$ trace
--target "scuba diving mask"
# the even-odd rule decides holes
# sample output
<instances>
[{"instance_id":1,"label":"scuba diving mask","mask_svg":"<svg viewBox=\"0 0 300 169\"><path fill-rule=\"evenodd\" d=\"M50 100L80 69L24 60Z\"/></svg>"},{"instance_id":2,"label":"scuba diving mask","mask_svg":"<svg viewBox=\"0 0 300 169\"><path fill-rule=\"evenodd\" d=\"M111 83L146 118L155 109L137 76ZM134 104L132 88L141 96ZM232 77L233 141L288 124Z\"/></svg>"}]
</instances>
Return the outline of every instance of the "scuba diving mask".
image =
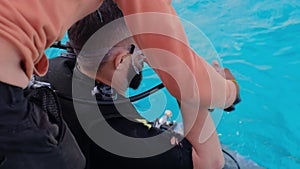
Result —
<instances>
[{"instance_id":1,"label":"scuba diving mask","mask_svg":"<svg viewBox=\"0 0 300 169\"><path fill-rule=\"evenodd\" d=\"M142 71L144 64L144 63L146 56L145 57L141 50L135 51L135 47L136 48L134 44L131 44L130 53L131 57L132 65L133 68L136 73L136 74L140 74L141 70Z\"/></svg>"}]
</instances>

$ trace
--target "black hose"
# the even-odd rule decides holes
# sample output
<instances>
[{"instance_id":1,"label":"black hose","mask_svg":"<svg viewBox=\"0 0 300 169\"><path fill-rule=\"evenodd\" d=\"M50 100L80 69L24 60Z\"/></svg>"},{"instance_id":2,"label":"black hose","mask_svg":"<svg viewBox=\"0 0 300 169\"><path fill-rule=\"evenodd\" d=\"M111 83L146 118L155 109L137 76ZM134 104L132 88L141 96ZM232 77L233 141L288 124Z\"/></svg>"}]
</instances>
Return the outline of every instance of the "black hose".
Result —
<instances>
[{"instance_id":1,"label":"black hose","mask_svg":"<svg viewBox=\"0 0 300 169\"><path fill-rule=\"evenodd\" d=\"M82 103L93 104L98 103L96 104L103 105L110 105L115 104L128 102L128 99L119 100L115 101L90 101L77 98L73 98L68 96L66 96L56 91L57 95L61 98L71 101L74 101ZM163 88L164 88L164 86L161 82L160 84L144 92L134 96L130 97L129 98L130 102L134 102L138 100L142 99L154 93ZM50 47L55 48L66 50L68 50L73 49L68 45L62 44L61 41L58 41L50 46Z\"/></svg>"},{"instance_id":2,"label":"black hose","mask_svg":"<svg viewBox=\"0 0 300 169\"><path fill-rule=\"evenodd\" d=\"M234 157L229 153L223 149L222 148L222 152L229 156L235 163L238 169L240 169L240 167L238 163Z\"/></svg>"},{"instance_id":3,"label":"black hose","mask_svg":"<svg viewBox=\"0 0 300 169\"><path fill-rule=\"evenodd\" d=\"M112 105L116 104L125 103L129 101L132 102L134 102L144 98L154 93L163 88L164 88L164 85L161 83L156 86L142 93L138 94L134 96L132 96L127 99L118 100L114 101L101 101L97 100L97 101L86 100L78 98L71 98L73 97L66 96L62 94L57 91L56 92L58 96L59 97L66 100L73 101L86 104L95 104L95 103L99 105Z\"/></svg>"},{"instance_id":4,"label":"black hose","mask_svg":"<svg viewBox=\"0 0 300 169\"><path fill-rule=\"evenodd\" d=\"M65 50L72 49L69 45L63 44L62 45L61 41L59 41L55 43L50 46L52 48L56 48Z\"/></svg>"}]
</instances>

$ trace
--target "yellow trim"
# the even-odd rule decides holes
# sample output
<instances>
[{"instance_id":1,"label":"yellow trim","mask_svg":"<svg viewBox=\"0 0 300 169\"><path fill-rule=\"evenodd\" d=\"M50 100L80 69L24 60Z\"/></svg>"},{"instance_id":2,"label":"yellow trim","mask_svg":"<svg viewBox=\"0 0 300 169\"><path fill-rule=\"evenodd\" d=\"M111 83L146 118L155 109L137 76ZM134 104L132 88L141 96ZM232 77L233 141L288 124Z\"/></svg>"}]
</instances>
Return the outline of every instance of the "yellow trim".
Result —
<instances>
[{"instance_id":1,"label":"yellow trim","mask_svg":"<svg viewBox=\"0 0 300 169\"><path fill-rule=\"evenodd\" d=\"M137 119L135 120L141 123L145 126L148 127L149 130L152 126L152 125L148 123L148 121L144 119Z\"/></svg>"}]
</instances>

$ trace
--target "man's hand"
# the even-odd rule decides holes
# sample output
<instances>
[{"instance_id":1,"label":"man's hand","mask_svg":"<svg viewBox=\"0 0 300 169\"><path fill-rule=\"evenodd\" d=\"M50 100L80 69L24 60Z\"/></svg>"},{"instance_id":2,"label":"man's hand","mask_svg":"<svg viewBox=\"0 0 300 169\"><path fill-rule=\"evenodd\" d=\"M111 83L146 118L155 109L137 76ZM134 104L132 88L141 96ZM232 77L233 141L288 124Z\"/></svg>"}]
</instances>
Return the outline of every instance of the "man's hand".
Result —
<instances>
[{"instance_id":1,"label":"man's hand","mask_svg":"<svg viewBox=\"0 0 300 169\"><path fill-rule=\"evenodd\" d=\"M235 110L235 109L234 105L238 104L241 100L240 95L240 89L239 85L236 80L232 73L231 72L228 68L222 68L216 60L214 60L212 64L212 65L219 74L225 78L225 79L230 80L235 84L237 92L237 95L235 100L232 106L229 107L225 109L224 110L229 112Z\"/></svg>"},{"instance_id":2,"label":"man's hand","mask_svg":"<svg viewBox=\"0 0 300 169\"><path fill-rule=\"evenodd\" d=\"M218 73L224 77L225 79L230 80L235 80L235 78L231 72L228 68L222 68L216 60L214 60L212 64L212 65Z\"/></svg>"}]
</instances>

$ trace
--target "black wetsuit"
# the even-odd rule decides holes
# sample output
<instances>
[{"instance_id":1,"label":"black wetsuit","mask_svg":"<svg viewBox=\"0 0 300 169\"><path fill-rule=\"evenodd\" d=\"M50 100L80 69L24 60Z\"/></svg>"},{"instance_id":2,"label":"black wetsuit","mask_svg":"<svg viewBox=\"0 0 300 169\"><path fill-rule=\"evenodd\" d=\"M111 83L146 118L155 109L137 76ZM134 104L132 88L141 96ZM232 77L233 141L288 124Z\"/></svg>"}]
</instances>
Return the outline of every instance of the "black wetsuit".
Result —
<instances>
[{"instance_id":1,"label":"black wetsuit","mask_svg":"<svg viewBox=\"0 0 300 169\"><path fill-rule=\"evenodd\" d=\"M57 98L53 92L53 91L46 87L24 90L21 88L0 82L0 169L84 169L85 165L85 159L79 148L77 143L64 121L63 121Z\"/></svg>"},{"instance_id":2,"label":"black wetsuit","mask_svg":"<svg viewBox=\"0 0 300 169\"><path fill-rule=\"evenodd\" d=\"M39 78L38 80L51 83L51 85L59 94L63 112L63 116L78 142L80 147L86 158L87 164L87 169L159 169L193 169L192 156L192 145L185 139L178 138L181 142L171 145L170 138L174 136L172 132L164 132L162 138L157 145L165 145L173 147L160 155L144 158L130 158L120 156L105 150L99 146L89 137L81 126L77 116L79 114L88 114L94 111L91 107L89 103L84 103L84 101L89 102L93 102L93 97L91 93L93 86L86 86L87 82L91 82L92 80L79 72L76 68L74 70L75 62L75 57L59 57L50 59L50 67L47 75L42 78ZM118 132L133 138L147 138L161 134L163 131L159 129L152 127L150 129L143 123L136 121L136 119L143 119L130 102L125 102L121 104L118 104L118 108L125 110L121 115L114 105L98 105L102 114L110 126ZM79 101L77 100L71 101L72 94L72 90L80 90ZM150 150L154 148L154 146L145 141L144 146ZM73 80L76 83L72 85L73 69L76 73ZM106 133L98 133L104 138L106 138ZM125 147L128 145L120 143L120 148ZM77 115L74 109L73 102L77 105L76 107ZM102 101L101 97L97 97L97 101ZM124 99L122 96L118 95L118 99ZM100 121L99 123L104 123Z\"/></svg>"}]
</instances>

